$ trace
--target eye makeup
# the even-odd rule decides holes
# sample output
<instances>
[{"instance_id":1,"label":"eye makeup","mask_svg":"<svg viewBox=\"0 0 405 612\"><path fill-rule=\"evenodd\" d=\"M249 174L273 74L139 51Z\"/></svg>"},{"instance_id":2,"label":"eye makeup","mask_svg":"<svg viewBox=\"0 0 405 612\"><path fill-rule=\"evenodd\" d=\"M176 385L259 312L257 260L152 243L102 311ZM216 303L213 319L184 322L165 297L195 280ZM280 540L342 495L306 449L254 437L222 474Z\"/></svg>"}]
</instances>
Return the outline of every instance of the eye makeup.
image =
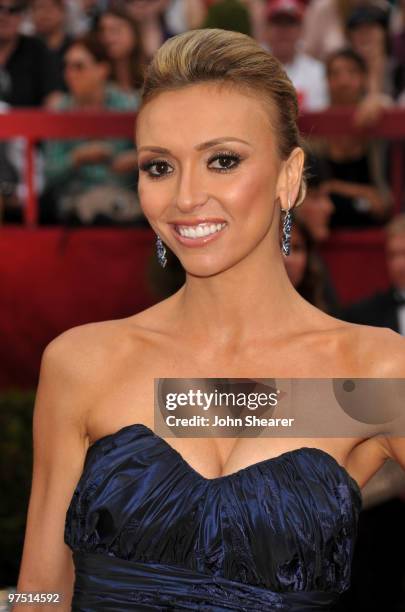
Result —
<instances>
[{"instance_id":1,"label":"eye makeup","mask_svg":"<svg viewBox=\"0 0 405 612\"><path fill-rule=\"evenodd\" d=\"M231 162L232 165L217 167L211 166L208 168L216 172L223 172L228 173L241 164L242 159L241 155L232 151L222 151L212 155L208 160L208 165L218 161L221 163L224 161L227 163ZM153 179L162 178L173 173L173 171L160 173L152 172L152 168L163 167L172 167L168 161L162 158L156 158L140 164L139 167L140 171L147 173L149 177Z\"/></svg>"}]
</instances>

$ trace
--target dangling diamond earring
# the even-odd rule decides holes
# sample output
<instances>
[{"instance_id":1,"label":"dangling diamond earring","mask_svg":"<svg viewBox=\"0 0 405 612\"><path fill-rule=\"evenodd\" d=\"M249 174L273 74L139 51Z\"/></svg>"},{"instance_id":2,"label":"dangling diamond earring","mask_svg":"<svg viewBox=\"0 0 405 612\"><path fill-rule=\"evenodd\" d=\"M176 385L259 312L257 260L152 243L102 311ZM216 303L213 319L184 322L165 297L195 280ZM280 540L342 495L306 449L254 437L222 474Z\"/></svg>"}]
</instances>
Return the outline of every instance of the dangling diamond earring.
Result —
<instances>
[{"instance_id":1,"label":"dangling diamond earring","mask_svg":"<svg viewBox=\"0 0 405 612\"><path fill-rule=\"evenodd\" d=\"M284 254L288 256L290 253L290 249L292 221L292 214L290 210L291 203L290 202L290 198L288 198L288 210L283 211L285 214L283 222L283 231L282 250Z\"/></svg>"},{"instance_id":2,"label":"dangling diamond earring","mask_svg":"<svg viewBox=\"0 0 405 612\"><path fill-rule=\"evenodd\" d=\"M157 249L157 256L160 264L163 268L167 265L166 249L159 235L157 235L156 245Z\"/></svg>"}]
</instances>

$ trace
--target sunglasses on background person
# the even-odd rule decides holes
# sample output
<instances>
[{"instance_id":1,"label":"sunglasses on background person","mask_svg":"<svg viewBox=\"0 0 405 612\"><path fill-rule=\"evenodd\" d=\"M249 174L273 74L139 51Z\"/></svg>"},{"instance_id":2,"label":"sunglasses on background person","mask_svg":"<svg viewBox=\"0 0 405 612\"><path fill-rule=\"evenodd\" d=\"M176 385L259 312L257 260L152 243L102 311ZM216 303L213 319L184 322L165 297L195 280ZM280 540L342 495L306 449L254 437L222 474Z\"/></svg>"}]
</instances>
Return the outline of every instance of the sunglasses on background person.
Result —
<instances>
[{"instance_id":1,"label":"sunglasses on background person","mask_svg":"<svg viewBox=\"0 0 405 612\"><path fill-rule=\"evenodd\" d=\"M83 71L90 66L90 64L80 61L65 61L64 60L63 65L64 70L72 70L77 72L81 72Z\"/></svg>"},{"instance_id":2,"label":"sunglasses on background person","mask_svg":"<svg viewBox=\"0 0 405 612\"><path fill-rule=\"evenodd\" d=\"M14 15L19 14L23 12L24 8L23 6L19 4L15 5L5 5L0 3L0 14L7 15Z\"/></svg>"}]
</instances>

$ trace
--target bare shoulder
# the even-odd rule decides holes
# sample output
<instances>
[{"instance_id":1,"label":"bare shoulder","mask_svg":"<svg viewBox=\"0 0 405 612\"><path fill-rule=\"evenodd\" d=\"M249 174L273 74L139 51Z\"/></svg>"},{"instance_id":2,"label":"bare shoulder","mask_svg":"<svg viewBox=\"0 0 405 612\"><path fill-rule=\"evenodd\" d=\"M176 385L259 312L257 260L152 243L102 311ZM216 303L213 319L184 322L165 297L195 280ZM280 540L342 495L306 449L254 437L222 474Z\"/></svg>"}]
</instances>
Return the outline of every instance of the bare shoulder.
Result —
<instances>
[{"instance_id":1,"label":"bare shoulder","mask_svg":"<svg viewBox=\"0 0 405 612\"><path fill-rule=\"evenodd\" d=\"M405 377L405 339L403 336L389 328L364 325L357 325L353 324L348 332L349 336L349 341L353 348L353 352L357 358L359 370L362 372L359 376L375 378L400 378Z\"/></svg>"},{"instance_id":2,"label":"bare shoulder","mask_svg":"<svg viewBox=\"0 0 405 612\"><path fill-rule=\"evenodd\" d=\"M122 360L137 353L140 354L145 345L152 340L154 335L159 335L159 322L164 318L158 314L161 310L160 303L134 315L124 318L82 324L68 329L57 336L47 345L43 354L43 358L54 363L56 367L60 366L60 373L87 385L103 381L107 372L111 378L115 368L120 368Z\"/></svg>"}]
</instances>

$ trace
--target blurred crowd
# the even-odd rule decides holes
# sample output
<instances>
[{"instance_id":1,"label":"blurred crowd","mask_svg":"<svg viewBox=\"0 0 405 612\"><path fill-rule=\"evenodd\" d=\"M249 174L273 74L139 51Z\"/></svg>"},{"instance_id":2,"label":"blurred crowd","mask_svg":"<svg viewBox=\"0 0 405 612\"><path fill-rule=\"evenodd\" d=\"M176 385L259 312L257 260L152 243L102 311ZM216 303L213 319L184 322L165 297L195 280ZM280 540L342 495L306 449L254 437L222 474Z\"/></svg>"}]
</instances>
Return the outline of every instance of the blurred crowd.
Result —
<instances>
[{"instance_id":1,"label":"blurred crowd","mask_svg":"<svg viewBox=\"0 0 405 612\"><path fill-rule=\"evenodd\" d=\"M193 28L216 27L240 31L250 35L280 60L297 91L301 111L318 111L345 106L356 106L355 124L366 127L374 123L386 108L405 106L405 0L394 4L383 0L0 0L0 112L22 107L45 108L60 112L78 109L88 110L137 111L144 68L161 44L171 36ZM137 197L136 153L130 139L75 139L40 142L35 151L35 189L40 199L40 224L146 224ZM393 203L388 173L389 143L364 136L343 135L333 139L311 139L311 153L322 161L322 192L330 199L331 211L329 226L362 228L383 225L391 218ZM2 223L22 223L26 200L24 140L0 141L0 219Z\"/></svg>"},{"instance_id":2,"label":"blurred crowd","mask_svg":"<svg viewBox=\"0 0 405 612\"><path fill-rule=\"evenodd\" d=\"M60 114L75 110L137 112L145 67L163 42L172 36L194 28L215 27L247 33L280 60L296 89L301 112L354 107L354 123L359 127L371 127L386 109L405 107L405 0L251 0L0 0L0 113L20 108L45 108ZM284 259L290 279L300 293L319 308L345 320L391 328L405 336L405 212L394 215L390 170L391 142L373 137L366 130L327 138L307 138L306 166L307 190L304 202L294 213L291 254ZM137 155L131 138L76 138L38 142L35 151L35 187L39 202L39 222L43 225L147 225L137 197ZM319 249L335 228L384 228L386 261L390 284L388 289L364 298L361 302L342 308ZM400 558L393 554L395 535L369 554L366 544L358 547L358 584L368 585L360 591L362 608L351 591L352 600L346 599L341 610L400 610L405 603L404 552L403 537L396 549ZM0 224L22 224L27 198L25 144L22 137L0 142ZM157 294L163 299L184 284L184 269L169 250L167 266L163 272L154 256L149 273ZM363 539L366 543L383 522L399 532L403 519L403 504L383 482L386 503L378 506L379 517L362 519L368 530ZM389 593L372 589L383 582L384 568L391 579Z\"/></svg>"}]
</instances>

